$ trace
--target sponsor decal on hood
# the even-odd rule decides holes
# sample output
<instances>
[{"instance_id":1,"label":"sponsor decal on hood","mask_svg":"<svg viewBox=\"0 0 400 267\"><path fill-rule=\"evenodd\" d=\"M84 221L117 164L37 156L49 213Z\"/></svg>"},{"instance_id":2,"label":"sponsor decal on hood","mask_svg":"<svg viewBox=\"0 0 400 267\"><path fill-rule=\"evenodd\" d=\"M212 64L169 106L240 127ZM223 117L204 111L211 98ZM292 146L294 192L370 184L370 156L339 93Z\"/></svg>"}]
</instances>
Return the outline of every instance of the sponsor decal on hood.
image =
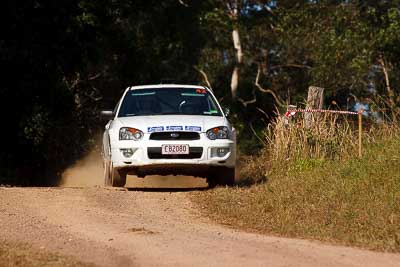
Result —
<instances>
[{"instance_id":1,"label":"sponsor decal on hood","mask_svg":"<svg viewBox=\"0 0 400 267\"><path fill-rule=\"evenodd\" d=\"M169 131L183 131L183 126L166 126L166 130Z\"/></svg>"},{"instance_id":2,"label":"sponsor decal on hood","mask_svg":"<svg viewBox=\"0 0 400 267\"><path fill-rule=\"evenodd\" d=\"M201 132L201 127L199 126L185 126L185 131L194 131Z\"/></svg>"},{"instance_id":3,"label":"sponsor decal on hood","mask_svg":"<svg viewBox=\"0 0 400 267\"><path fill-rule=\"evenodd\" d=\"M164 131L164 128L167 131L190 131L201 132L202 128L203 127L197 126L184 126L186 127L180 126L165 126L167 127L161 126L155 126L151 127L148 127L147 130L149 133L154 132L159 132Z\"/></svg>"},{"instance_id":4,"label":"sponsor decal on hood","mask_svg":"<svg viewBox=\"0 0 400 267\"><path fill-rule=\"evenodd\" d=\"M154 127L148 127L148 129L147 129L149 133L152 132L157 132L164 131L164 127L162 126L158 126Z\"/></svg>"}]
</instances>

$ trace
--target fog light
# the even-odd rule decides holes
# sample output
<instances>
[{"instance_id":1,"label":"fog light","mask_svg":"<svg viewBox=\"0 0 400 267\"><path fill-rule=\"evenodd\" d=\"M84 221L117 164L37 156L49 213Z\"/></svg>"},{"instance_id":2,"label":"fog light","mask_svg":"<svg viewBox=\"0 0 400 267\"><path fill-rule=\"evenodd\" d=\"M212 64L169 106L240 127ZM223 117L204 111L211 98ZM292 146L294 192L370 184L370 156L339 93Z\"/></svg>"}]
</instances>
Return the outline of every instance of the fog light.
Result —
<instances>
[{"instance_id":1,"label":"fog light","mask_svg":"<svg viewBox=\"0 0 400 267\"><path fill-rule=\"evenodd\" d=\"M122 153L124 157L129 158L133 155L136 150L137 149L128 148L124 148L126 149L120 149L120 150Z\"/></svg>"},{"instance_id":2,"label":"fog light","mask_svg":"<svg viewBox=\"0 0 400 267\"><path fill-rule=\"evenodd\" d=\"M211 151L211 157L223 157L225 156L230 152L230 148L222 147L218 147L220 148L212 148Z\"/></svg>"}]
</instances>

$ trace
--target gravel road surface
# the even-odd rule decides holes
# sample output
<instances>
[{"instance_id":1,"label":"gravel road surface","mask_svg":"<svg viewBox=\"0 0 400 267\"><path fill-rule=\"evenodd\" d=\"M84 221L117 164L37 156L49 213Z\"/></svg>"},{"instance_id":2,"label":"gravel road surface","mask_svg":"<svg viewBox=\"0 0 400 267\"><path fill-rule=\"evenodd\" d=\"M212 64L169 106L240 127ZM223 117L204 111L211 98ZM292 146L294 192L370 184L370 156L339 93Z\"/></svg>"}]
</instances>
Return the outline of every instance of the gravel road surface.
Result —
<instances>
[{"instance_id":1,"label":"gravel road surface","mask_svg":"<svg viewBox=\"0 0 400 267\"><path fill-rule=\"evenodd\" d=\"M375 266L400 266L400 255L322 244L318 242L274 237L244 232L215 224L203 217L189 200L190 191L184 190L143 191L138 190L110 189L95 186L86 188L12 188L0 187L0 240L28 243L40 249L69 256L76 260L101 266Z\"/></svg>"}]
</instances>

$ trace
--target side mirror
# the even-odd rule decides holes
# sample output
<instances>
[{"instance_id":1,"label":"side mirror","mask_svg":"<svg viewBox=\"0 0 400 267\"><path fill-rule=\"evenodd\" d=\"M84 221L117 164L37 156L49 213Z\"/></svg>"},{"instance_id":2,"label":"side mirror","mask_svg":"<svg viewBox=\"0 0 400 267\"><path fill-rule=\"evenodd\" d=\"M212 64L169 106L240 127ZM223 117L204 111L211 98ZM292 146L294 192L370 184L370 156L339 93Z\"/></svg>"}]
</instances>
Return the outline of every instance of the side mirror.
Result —
<instances>
[{"instance_id":1,"label":"side mirror","mask_svg":"<svg viewBox=\"0 0 400 267\"><path fill-rule=\"evenodd\" d=\"M226 117L228 117L230 113L230 109L228 108L224 108L223 111Z\"/></svg>"},{"instance_id":2,"label":"side mirror","mask_svg":"<svg viewBox=\"0 0 400 267\"><path fill-rule=\"evenodd\" d=\"M104 110L100 112L100 114L102 117L111 118L115 115L114 114L112 110Z\"/></svg>"}]
</instances>

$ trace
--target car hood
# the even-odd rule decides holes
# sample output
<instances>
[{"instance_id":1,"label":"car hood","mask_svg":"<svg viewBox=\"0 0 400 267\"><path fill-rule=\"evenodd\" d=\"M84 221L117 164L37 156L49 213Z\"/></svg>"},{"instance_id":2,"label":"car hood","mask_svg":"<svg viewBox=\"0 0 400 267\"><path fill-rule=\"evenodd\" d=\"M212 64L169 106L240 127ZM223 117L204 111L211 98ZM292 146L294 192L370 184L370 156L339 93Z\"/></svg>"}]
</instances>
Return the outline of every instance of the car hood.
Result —
<instances>
[{"instance_id":1,"label":"car hood","mask_svg":"<svg viewBox=\"0 0 400 267\"><path fill-rule=\"evenodd\" d=\"M123 127L130 127L135 128L147 133L158 131L187 131L206 132L208 129L219 126L226 126L231 127L225 117L213 116L189 115L154 115L152 116L142 116L120 117L115 119L116 126Z\"/></svg>"}]
</instances>

